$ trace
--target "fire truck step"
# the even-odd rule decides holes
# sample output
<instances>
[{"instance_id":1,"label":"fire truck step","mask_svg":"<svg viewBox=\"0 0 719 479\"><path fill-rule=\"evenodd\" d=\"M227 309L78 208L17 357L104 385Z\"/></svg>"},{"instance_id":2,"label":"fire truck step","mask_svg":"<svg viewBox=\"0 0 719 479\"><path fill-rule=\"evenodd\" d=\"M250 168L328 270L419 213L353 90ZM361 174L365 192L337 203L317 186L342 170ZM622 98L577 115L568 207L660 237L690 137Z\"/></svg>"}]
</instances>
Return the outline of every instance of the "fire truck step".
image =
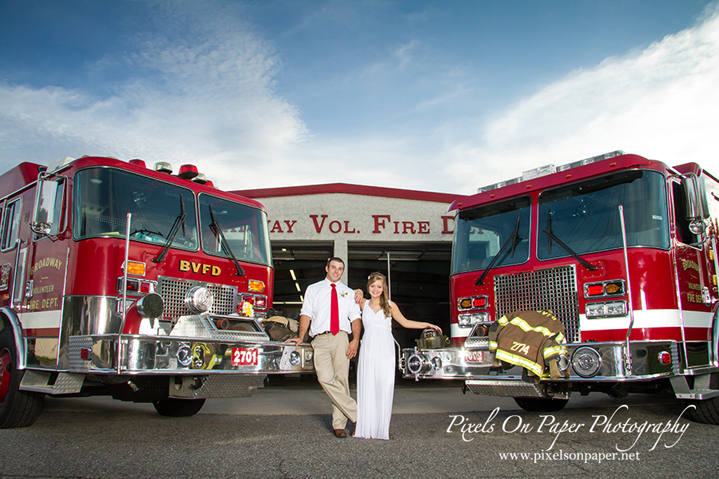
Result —
<instances>
[{"instance_id":1,"label":"fire truck step","mask_svg":"<svg viewBox=\"0 0 719 479\"><path fill-rule=\"evenodd\" d=\"M704 400L719 396L719 390L715 389L705 388L700 387L691 389L688 385L686 377L682 376L675 376L670 379L671 384L675 394L678 399L687 399ZM695 381L695 385L698 383L703 386L707 381L701 381L702 377L700 376Z\"/></svg>"},{"instance_id":2,"label":"fire truck step","mask_svg":"<svg viewBox=\"0 0 719 479\"><path fill-rule=\"evenodd\" d=\"M51 377L51 372L31 370L26 370L18 389L27 391L58 395L78 393L81 389L84 381L84 375L67 373L59 373L53 384L49 384Z\"/></svg>"},{"instance_id":3,"label":"fire truck step","mask_svg":"<svg viewBox=\"0 0 719 479\"><path fill-rule=\"evenodd\" d=\"M543 385L536 385L532 383L523 382L520 377L516 379L478 379L465 381L467 388L475 394L495 396L516 397L532 397L539 398L546 397L543 393Z\"/></svg>"}]
</instances>

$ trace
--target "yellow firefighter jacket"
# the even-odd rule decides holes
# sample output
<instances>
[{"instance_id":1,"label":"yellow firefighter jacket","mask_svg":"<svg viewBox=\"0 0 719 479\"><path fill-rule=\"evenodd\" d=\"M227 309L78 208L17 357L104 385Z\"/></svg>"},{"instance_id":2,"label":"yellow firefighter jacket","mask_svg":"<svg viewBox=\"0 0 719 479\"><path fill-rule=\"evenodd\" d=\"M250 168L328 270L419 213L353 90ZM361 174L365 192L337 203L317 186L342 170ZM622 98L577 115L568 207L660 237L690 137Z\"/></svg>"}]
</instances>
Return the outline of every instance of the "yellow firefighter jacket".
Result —
<instances>
[{"instance_id":1,"label":"yellow firefighter jacket","mask_svg":"<svg viewBox=\"0 0 719 479\"><path fill-rule=\"evenodd\" d=\"M523 367L529 372L541 378L544 374L545 367L550 361L558 359L561 354L566 353L564 332L566 327L549 311L516 311L500 318L489 331L489 351L495 353L494 365L499 366L500 361ZM552 377L560 375L556 367L551 367Z\"/></svg>"}]
</instances>

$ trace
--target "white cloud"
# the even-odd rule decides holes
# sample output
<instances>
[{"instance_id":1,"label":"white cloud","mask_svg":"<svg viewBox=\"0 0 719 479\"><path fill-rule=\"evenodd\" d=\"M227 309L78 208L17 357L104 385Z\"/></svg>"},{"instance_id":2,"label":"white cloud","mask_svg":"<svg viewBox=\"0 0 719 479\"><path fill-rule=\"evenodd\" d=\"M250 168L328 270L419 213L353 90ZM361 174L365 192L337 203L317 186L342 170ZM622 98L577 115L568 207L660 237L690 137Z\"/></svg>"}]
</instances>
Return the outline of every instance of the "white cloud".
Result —
<instances>
[{"instance_id":1,"label":"white cloud","mask_svg":"<svg viewBox=\"0 0 719 479\"><path fill-rule=\"evenodd\" d=\"M482 134L481 142L469 142L446 153L448 158L458 155L454 164L457 171L461 172L464 191L469 193L479 186L518 176L525 170L551 163L557 165L619 149L662 161L671 165L694 161L719 174L719 160L716 153L719 149L719 92L716 87L719 83L719 13L715 3L707 11L703 20L693 27L669 36L641 51L621 57L608 58L595 68L572 72L565 78L522 100L488 123Z\"/></svg>"},{"instance_id":2,"label":"white cloud","mask_svg":"<svg viewBox=\"0 0 719 479\"><path fill-rule=\"evenodd\" d=\"M400 126L393 131L357 138L351 136L329 139L314 136L300 147L292 150L292 158L309 168L291 168L266 178L267 186L343 181L382 186L471 194L480 186L517 176L526 170L551 163L558 165L619 149L676 165L694 160L719 175L719 159L715 153L719 146L719 94L716 89L719 79L719 15L716 2L707 9L706 15L694 26L656 42L643 50L607 59L595 67L571 72L561 80L546 86L487 120L478 111L476 117L437 123L433 128L410 131ZM471 93L461 85L461 75L455 82L447 81L444 96L418 103L414 112L431 116L433 101L444 104L457 97L457 102L466 102ZM256 187L265 186L258 180Z\"/></svg>"},{"instance_id":3,"label":"white cloud","mask_svg":"<svg viewBox=\"0 0 719 479\"><path fill-rule=\"evenodd\" d=\"M127 68L131 73L128 79L111 86L114 95L99 99L83 91L50 86L36 89L20 85L0 85L0 157L7 169L19 161L35 161L46 163L58 157L92 154L114 156L125 159L140 157L149 162L160 161L205 163L207 157L216 162L211 168L220 174L225 187L232 187L232 180L242 178L243 157L262 150L265 157L272 157L302 142L306 132L295 107L275 94L273 76L277 73L279 60L266 41L258 37L226 10L193 15L178 8L179 4L168 4L160 18L162 23L152 35L142 32L130 46L131 50L125 57L105 57L89 70Z\"/></svg>"},{"instance_id":4,"label":"white cloud","mask_svg":"<svg viewBox=\"0 0 719 479\"><path fill-rule=\"evenodd\" d=\"M48 162L60 157L92 154L170 162L176 165L192 161L224 190L339 182L471 194L480 186L516 176L525 170L550 163L559 164L619 149L676 164L696 160L718 175L717 155L719 122L719 14L715 3L700 23L630 55L609 58L595 67L572 72L487 120L481 110L473 117L466 115L477 87L471 83L472 66L438 64L440 55L426 54L433 47L424 40L410 40L384 52L384 61L354 68L353 79L357 85L381 83L388 104L393 104L392 91L419 91L415 102L403 102L392 118L370 133L345 132L332 137L307 129L298 108L278 95L275 82L282 63L272 44L255 33L255 27L244 24L235 4L219 3L197 8L193 3L158 2L153 32L133 32L130 42L87 68L91 76L111 78L110 72L123 68L128 74L103 89L114 93L101 98L84 90L0 84L0 165L4 171L19 161ZM324 114L341 122L349 112L328 110ZM454 111L461 111L463 117L443 122ZM371 97L376 91L368 88L357 92ZM371 119L373 112L359 112Z\"/></svg>"},{"instance_id":5,"label":"white cloud","mask_svg":"<svg viewBox=\"0 0 719 479\"><path fill-rule=\"evenodd\" d=\"M404 69L411 63L414 51L418 48L419 44L418 40L413 40L408 43L399 46L392 50L391 53L398 63L396 68L400 69Z\"/></svg>"}]
</instances>

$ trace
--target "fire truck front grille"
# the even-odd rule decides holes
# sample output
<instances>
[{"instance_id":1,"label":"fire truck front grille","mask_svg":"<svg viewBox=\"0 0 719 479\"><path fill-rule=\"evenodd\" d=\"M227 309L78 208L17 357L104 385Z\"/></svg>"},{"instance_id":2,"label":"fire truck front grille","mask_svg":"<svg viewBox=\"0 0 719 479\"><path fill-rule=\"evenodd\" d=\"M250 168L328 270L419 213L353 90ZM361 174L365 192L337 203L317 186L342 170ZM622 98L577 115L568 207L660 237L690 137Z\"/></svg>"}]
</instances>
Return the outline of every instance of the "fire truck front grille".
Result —
<instances>
[{"instance_id":1,"label":"fire truck front grille","mask_svg":"<svg viewBox=\"0 0 719 479\"><path fill-rule=\"evenodd\" d=\"M194 286L202 286L207 288L213 295L213 305L210 311L211 314L228 315L235 312L235 300L237 292L237 287L165 277L158 277L157 293L161 295L165 303L162 317L168 319L175 319L181 316L192 314L185 304L185 296L187 291Z\"/></svg>"},{"instance_id":2,"label":"fire truck front grille","mask_svg":"<svg viewBox=\"0 0 719 479\"><path fill-rule=\"evenodd\" d=\"M515 274L497 275L494 280L496 308L496 320L504 315L519 310L551 310L554 314L564 325L566 329L566 337L568 342L576 342L579 338L579 303L576 283L576 271L573 265Z\"/></svg>"}]
</instances>

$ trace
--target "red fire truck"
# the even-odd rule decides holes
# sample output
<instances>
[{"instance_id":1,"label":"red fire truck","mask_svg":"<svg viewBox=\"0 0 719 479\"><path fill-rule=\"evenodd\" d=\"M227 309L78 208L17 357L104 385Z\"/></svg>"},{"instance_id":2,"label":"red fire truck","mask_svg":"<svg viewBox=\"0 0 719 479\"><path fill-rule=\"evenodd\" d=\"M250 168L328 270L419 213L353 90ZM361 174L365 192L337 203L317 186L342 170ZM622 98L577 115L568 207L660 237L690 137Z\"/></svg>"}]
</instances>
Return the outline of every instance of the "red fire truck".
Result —
<instances>
[{"instance_id":1,"label":"red fire truck","mask_svg":"<svg viewBox=\"0 0 719 479\"><path fill-rule=\"evenodd\" d=\"M400 363L407 378L464 378L466 388L477 394L513 397L523 409L549 412L563 408L573 391L583 395L596 391L619 397L631 392L672 392L678 398L696 401L695 419L719 425L719 350L717 222L719 215L719 181L695 162L673 167L632 154L616 152L559 166L552 165L525 172L521 177L484 187L475 195L455 201L450 209L457 210L451 276L451 332L453 347L442 349L406 349ZM524 368L496 362L487 334L494 322L514 311L551 311L565 326L566 345L558 363L564 377L554 379L546 373L530 380Z\"/></svg>"},{"instance_id":2,"label":"red fire truck","mask_svg":"<svg viewBox=\"0 0 719 479\"><path fill-rule=\"evenodd\" d=\"M122 161L110 158L86 157L58 160L47 167L24 162L0 177L0 428L30 426L40 414L45 396L109 395L122 400L153 403L160 415L189 416L199 412L206 398L248 396L263 385L266 374L312 371L312 351L305 346L271 341L259 323L272 304L273 271L265 211L260 203L215 189L193 165L183 165L175 176L169 163L157 163L152 170L141 160Z\"/></svg>"}]
</instances>

